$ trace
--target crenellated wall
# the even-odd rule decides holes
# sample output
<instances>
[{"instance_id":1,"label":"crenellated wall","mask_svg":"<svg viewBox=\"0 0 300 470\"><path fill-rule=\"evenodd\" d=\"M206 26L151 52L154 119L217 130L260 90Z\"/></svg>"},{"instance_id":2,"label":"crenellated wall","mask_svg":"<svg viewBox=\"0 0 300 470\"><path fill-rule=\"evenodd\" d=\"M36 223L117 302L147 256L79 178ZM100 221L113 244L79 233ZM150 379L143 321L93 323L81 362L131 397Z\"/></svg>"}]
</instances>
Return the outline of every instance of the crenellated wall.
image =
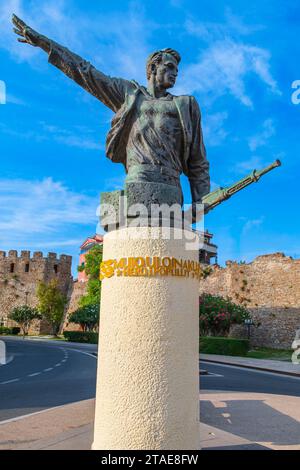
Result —
<instances>
[{"instance_id":1,"label":"crenellated wall","mask_svg":"<svg viewBox=\"0 0 300 470\"><path fill-rule=\"evenodd\" d=\"M30 251L21 251L20 256L16 250L12 250L7 253L0 250L0 324L11 326L15 324L7 318L10 312L13 307L26 304L35 307L37 304L36 290L39 282L48 282L53 279L57 279L59 287L64 294L67 295L72 281L71 269L72 257L65 255L58 257L56 253L49 253L44 257L42 252L34 252L32 257ZM50 332L49 325L43 322L35 322L30 333L46 333Z\"/></svg>"},{"instance_id":2,"label":"crenellated wall","mask_svg":"<svg viewBox=\"0 0 300 470\"><path fill-rule=\"evenodd\" d=\"M294 259L281 253L276 253L267 255L258 256L253 262L245 264L228 261L225 268L217 266L212 266L212 273L205 279L200 281L200 293L207 293L229 297L236 303L246 306L251 312L254 319L260 326L256 328L252 327L252 336L251 340L253 345L280 348L290 348L295 335L295 331L300 327L300 259ZM245 335L246 331L245 327L239 327L234 330L233 335Z\"/></svg>"}]
</instances>

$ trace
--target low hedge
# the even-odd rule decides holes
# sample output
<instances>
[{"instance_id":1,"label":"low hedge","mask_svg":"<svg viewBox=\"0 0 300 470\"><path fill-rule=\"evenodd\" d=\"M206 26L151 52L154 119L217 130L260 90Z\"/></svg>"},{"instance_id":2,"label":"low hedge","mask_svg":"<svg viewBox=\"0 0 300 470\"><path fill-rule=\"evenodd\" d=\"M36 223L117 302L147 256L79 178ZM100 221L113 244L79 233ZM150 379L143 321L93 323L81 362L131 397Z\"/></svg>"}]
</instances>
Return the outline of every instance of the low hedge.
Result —
<instances>
[{"instance_id":1,"label":"low hedge","mask_svg":"<svg viewBox=\"0 0 300 470\"><path fill-rule=\"evenodd\" d=\"M12 327L11 330L11 334L14 335L18 335L20 333L21 329L20 327Z\"/></svg>"},{"instance_id":2,"label":"low hedge","mask_svg":"<svg viewBox=\"0 0 300 470\"><path fill-rule=\"evenodd\" d=\"M207 354L214 354L234 356L246 356L249 349L250 348L249 341L244 339L239 339L223 337L200 337L200 352Z\"/></svg>"},{"instance_id":3,"label":"low hedge","mask_svg":"<svg viewBox=\"0 0 300 470\"><path fill-rule=\"evenodd\" d=\"M0 326L0 335L18 335L20 332L20 327L13 327L9 328L9 327Z\"/></svg>"},{"instance_id":4,"label":"low hedge","mask_svg":"<svg viewBox=\"0 0 300 470\"><path fill-rule=\"evenodd\" d=\"M99 333L87 331L89 332L77 331L64 331L63 333L64 337L67 341L83 343L97 344L98 342L98 334Z\"/></svg>"},{"instance_id":5,"label":"low hedge","mask_svg":"<svg viewBox=\"0 0 300 470\"><path fill-rule=\"evenodd\" d=\"M11 334L11 329L7 327L1 326L0 329L0 334L4 335L8 335Z\"/></svg>"}]
</instances>

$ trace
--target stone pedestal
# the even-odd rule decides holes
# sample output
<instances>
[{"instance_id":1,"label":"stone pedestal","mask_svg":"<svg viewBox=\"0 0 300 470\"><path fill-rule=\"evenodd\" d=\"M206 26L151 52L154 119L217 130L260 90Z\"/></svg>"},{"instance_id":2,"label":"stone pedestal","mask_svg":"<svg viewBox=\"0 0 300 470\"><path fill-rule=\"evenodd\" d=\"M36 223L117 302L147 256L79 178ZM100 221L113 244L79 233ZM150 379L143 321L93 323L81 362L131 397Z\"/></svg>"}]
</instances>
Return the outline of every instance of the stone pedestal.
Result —
<instances>
[{"instance_id":1,"label":"stone pedestal","mask_svg":"<svg viewBox=\"0 0 300 470\"><path fill-rule=\"evenodd\" d=\"M198 288L199 282L197 278L171 275L135 276L118 275L116 271L110 278L105 278L102 282L95 422L93 450L133 449L138 450L174 450L199 449L199 355ZM137 257L167 257L198 262L198 249L186 250L187 241L184 235L191 237L191 232L178 229L170 229L171 239L163 239L162 228L130 227L105 234L103 260Z\"/></svg>"}]
</instances>

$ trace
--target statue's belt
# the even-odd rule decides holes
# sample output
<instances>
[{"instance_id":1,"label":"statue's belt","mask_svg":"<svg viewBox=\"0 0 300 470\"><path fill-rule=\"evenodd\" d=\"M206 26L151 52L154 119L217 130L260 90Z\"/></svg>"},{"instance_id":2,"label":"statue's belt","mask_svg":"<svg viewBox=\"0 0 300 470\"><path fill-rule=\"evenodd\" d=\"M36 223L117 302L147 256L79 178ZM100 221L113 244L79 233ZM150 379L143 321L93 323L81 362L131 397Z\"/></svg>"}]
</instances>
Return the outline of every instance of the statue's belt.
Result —
<instances>
[{"instance_id":1,"label":"statue's belt","mask_svg":"<svg viewBox=\"0 0 300 470\"><path fill-rule=\"evenodd\" d=\"M141 178L153 175L154 179L158 177L160 179L165 182L167 182L166 180L170 179L169 184L175 184L176 186L180 184L179 179L180 175L180 171L167 167L159 165L143 164L138 165L132 165L128 168L128 172L126 180L127 182L131 182L137 180L141 177Z\"/></svg>"}]
</instances>

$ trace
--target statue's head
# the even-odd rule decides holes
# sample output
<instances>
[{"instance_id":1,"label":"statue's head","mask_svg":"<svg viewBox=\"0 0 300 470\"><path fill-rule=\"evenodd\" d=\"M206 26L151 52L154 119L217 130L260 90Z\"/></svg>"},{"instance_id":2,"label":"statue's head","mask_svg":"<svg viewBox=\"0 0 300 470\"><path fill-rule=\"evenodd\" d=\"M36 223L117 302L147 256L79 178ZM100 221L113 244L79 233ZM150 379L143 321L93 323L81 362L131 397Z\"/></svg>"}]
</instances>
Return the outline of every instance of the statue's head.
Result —
<instances>
[{"instance_id":1,"label":"statue's head","mask_svg":"<svg viewBox=\"0 0 300 470\"><path fill-rule=\"evenodd\" d=\"M178 73L178 65L181 59L180 54L176 51L172 49L168 48L157 51L153 53L148 57L146 67L147 76L148 82L153 77L155 78L156 84L166 89L173 87L175 84Z\"/></svg>"}]
</instances>

